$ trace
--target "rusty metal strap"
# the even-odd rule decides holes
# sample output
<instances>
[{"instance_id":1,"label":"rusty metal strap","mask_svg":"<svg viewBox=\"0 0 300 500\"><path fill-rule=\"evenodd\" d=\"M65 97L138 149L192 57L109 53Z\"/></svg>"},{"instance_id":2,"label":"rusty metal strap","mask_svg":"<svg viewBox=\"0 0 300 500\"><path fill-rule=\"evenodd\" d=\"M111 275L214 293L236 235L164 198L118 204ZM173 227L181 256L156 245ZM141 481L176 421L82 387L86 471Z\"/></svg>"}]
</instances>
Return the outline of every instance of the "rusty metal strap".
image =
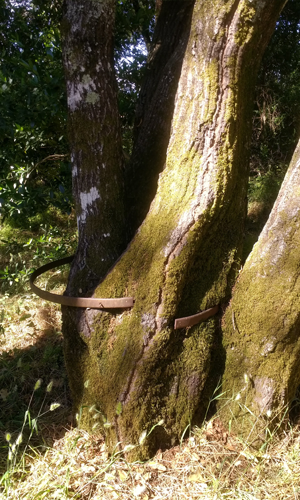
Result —
<instances>
[{"instance_id":1,"label":"rusty metal strap","mask_svg":"<svg viewBox=\"0 0 300 500\"><path fill-rule=\"evenodd\" d=\"M134 300L132 297L116 298L94 298L72 297L64 296L52 293L42 290L35 285L34 282L36 278L47 271L65 264L71 263L74 258L74 254L72 256L60 259L49 263L39 268L30 275L30 287L32 291L40 297L48 301L68 306L85 308L106 309L117 308L117 309L134 307Z\"/></svg>"},{"instance_id":2,"label":"rusty metal strap","mask_svg":"<svg viewBox=\"0 0 300 500\"><path fill-rule=\"evenodd\" d=\"M184 328L186 327L190 327L196 324L209 318L217 313L219 309L218 305L214 307L206 310L194 315L177 319L175 320L174 329Z\"/></svg>"}]
</instances>

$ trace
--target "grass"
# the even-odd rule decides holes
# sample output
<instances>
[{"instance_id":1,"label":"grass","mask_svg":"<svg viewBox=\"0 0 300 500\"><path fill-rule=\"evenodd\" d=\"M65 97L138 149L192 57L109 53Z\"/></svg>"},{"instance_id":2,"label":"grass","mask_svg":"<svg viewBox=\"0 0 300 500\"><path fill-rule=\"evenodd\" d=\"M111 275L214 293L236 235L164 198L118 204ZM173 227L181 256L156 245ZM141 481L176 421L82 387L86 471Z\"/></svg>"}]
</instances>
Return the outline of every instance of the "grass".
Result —
<instances>
[{"instance_id":1,"label":"grass","mask_svg":"<svg viewBox=\"0 0 300 500\"><path fill-rule=\"evenodd\" d=\"M300 427L297 422L298 412L294 411L293 426L288 420L284 434L266 434L266 441L259 450L252 448L251 438L244 442L237 436L230 434L217 415L200 428L188 429L180 444L166 451L158 451L153 459L144 463L129 463L123 453L118 450L109 457L103 436L89 434L73 425L71 414L71 404L63 358L60 309L57 305L43 301L28 290L27 279L17 273L13 279L2 276L0 306L0 499L23 500L46 499L114 500L145 500L222 499L255 500L276 499L281 500L300 499ZM0 238L9 242L0 246L1 265L10 269L18 262L27 264L22 267L26 274L32 268L54 259L73 252L72 246L63 242L75 241L74 223L65 220L57 226L32 230L1 228ZM40 278L39 285L63 293L68 271L59 272L55 270Z\"/></svg>"},{"instance_id":2,"label":"grass","mask_svg":"<svg viewBox=\"0 0 300 500\"><path fill-rule=\"evenodd\" d=\"M28 276L32 270L50 260L54 260L64 255L73 253L76 240L76 231L71 217L60 218L58 225L53 226L44 221L40 225L35 224L34 231L29 227L18 228L3 224L0 230L0 324L0 473L4 486L11 477L19 477L19 467L25 460L30 450L40 454L65 432L71 417L71 404L64 365L62 342L60 308L54 304L41 300L29 291ZM67 276L67 269L60 269L42 276L39 282L40 286L53 289L58 293L63 293ZM54 412L53 403L60 405ZM8 460L9 452L12 459Z\"/></svg>"},{"instance_id":3,"label":"grass","mask_svg":"<svg viewBox=\"0 0 300 500\"><path fill-rule=\"evenodd\" d=\"M44 452L31 448L26 458L26 465L18 469L5 498L16 499L32 499L37 498L58 499L115 499L132 500L138 498L145 500L220 499L297 499L300 495L300 436L299 429L291 428L281 440L277 439L264 451L254 451L236 437L230 436L219 421L215 418L200 429L195 428L188 439L178 446L164 452L159 451L153 459L145 463L128 463L121 454L109 457L102 438L90 435L79 429L69 429Z\"/></svg>"}]
</instances>

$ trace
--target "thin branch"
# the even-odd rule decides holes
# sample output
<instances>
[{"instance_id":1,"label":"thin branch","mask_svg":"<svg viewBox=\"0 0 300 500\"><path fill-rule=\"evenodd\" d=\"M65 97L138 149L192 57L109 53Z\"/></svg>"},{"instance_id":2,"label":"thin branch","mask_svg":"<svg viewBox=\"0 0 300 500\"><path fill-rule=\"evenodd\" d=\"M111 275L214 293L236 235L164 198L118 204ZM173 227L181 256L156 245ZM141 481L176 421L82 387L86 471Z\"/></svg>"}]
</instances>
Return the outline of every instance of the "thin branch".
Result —
<instances>
[{"instance_id":1,"label":"thin branch","mask_svg":"<svg viewBox=\"0 0 300 500\"><path fill-rule=\"evenodd\" d=\"M69 156L69 154L52 154L54 155L50 155L44 158L33 166L31 170L30 170L28 174L27 178L28 180L33 171L37 169L41 164L47 161L57 161Z\"/></svg>"}]
</instances>

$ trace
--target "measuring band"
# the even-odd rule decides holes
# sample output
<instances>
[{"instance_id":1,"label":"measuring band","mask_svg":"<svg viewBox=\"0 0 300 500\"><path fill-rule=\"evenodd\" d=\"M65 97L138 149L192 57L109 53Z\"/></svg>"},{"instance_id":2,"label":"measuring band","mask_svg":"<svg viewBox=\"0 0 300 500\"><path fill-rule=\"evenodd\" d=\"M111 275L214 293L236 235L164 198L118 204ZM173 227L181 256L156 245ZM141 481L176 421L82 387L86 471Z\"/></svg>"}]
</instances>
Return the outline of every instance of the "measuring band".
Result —
<instances>
[{"instance_id":1,"label":"measuring band","mask_svg":"<svg viewBox=\"0 0 300 500\"><path fill-rule=\"evenodd\" d=\"M47 271L65 264L71 263L74 259L74 255L54 261L42 266L32 273L29 281L31 290L37 295L45 300L64 305L74 307L101 309L110 309L115 308L117 309L134 307L134 300L132 297L116 298L94 298L72 297L52 293L39 289L34 283L36 278Z\"/></svg>"},{"instance_id":2,"label":"measuring band","mask_svg":"<svg viewBox=\"0 0 300 500\"><path fill-rule=\"evenodd\" d=\"M114 309L131 308L134 304L134 297L112 298L95 298L73 297L55 294L47 291L42 290L34 284L35 279L47 271L72 262L74 258L74 255L48 263L48 264L42 266L32 273L29 280L31 290L42 299L67 306L75 307L99 309ZM175 320L174 329L190 327L209 318L217 313L219 309L219 305L206 310L194 315L177 319Z\"/></svg>"},{"instance_id":3,"label":"measuring band","mask_svg":"<svg viewBox=\"0 0 300 500\"><path fill-rule=\"evenodd\" d=\"M214 307L206 310L194 315L177 319L175 320L174 329L184 328L186 327L190 327L209 318L217 313L219 309L218 305Z\"/></svg>"}]
</instances>

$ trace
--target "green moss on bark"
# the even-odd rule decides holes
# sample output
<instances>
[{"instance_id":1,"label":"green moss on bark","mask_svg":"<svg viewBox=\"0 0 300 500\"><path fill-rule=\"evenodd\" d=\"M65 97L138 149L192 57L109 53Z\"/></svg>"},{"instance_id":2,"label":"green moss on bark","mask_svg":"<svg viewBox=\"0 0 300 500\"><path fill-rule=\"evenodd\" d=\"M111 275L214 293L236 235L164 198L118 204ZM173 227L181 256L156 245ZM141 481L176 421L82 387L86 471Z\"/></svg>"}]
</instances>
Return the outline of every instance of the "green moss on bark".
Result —
<instances>
[{"instance_id":1,"label":"green moss on bark","mask_svg":"<svg viewBox=\"0 0 300 500\"><path fill-rule=\"evenodd\" d=\"M223 389L228 391L229 398L232 392L242 394L239 402L230 408L235 417L235 428L239 428L243 422L244 433L249 432L253 424L250 412L244 412L244 403L256 417L260 416L253 436L258 435L271 416L270 426L275 424L282 415L282 409L290 403L300 383L299 369L300 351L299 330L300 326L299 303L300 290L299 255L300 235L298 219L295 215L298 211L298 189L300 148L298 148L269 219L260 237L247 261L234 290L233 298L224 318L224 346L227 352L226 366L223 383ZM245 387L244 374L249 378L249 383ZM223 410L224 419L228 418L228 411ZM273 417L278 413L278 419Z\"/></svg>"}]
</instances>

